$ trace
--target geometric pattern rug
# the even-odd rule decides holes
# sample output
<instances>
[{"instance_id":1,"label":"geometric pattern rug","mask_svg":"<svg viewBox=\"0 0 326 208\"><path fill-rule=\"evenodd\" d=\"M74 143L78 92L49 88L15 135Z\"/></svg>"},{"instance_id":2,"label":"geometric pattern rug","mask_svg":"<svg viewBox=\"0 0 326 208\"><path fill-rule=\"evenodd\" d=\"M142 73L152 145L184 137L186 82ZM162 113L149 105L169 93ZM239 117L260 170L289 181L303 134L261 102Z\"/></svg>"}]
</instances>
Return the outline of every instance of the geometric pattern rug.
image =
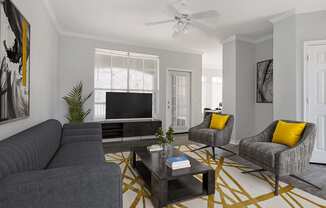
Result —
<instances>
[{"instance_id":1,"label":"geometric pattern rug","mask_svg":"<svg viewBox=\"0 0 326 208\"><path fill-rule=\"evenodd\" d=\"M181 151L199 161L213 168L215 171L216 182L215 187L216 190L214 195L204 197L200 197L168 206L168 208L221 208L242 208L246 207L253 208L326 208L326 201L322 199L296 188L291 185L280 182L280 195L275 197L273 192L274 182L273 177L264 173L242 174L241 171L246 171L251 170L251 168L220 156L219 160L213 160L210 152L206 150L192 152L190 151L199 147L196 145L182 145L177 147ZM123 207L128 208L152 208L153 206L149 198L151 193L144 187L144 183L135 170L130 166L131 156L130 152L121 152L119 153L105 154L106 162L113 162L119 165L122 171L123 183L122 187L123 193ZM201 180L200 175L197 180Z\"/></svg>"}]
</instances>

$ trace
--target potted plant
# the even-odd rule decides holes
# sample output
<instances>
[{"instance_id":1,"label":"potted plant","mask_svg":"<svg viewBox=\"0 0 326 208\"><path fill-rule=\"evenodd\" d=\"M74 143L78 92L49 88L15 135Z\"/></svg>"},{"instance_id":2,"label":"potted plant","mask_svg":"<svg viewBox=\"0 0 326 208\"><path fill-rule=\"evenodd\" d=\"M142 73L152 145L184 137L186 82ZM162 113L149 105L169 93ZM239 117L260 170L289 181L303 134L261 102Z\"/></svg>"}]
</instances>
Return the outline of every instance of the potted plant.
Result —
<instances>
[{"instance_id":1,"label":"potted plant","mask_svg":"<svg viewBox=\"0 0 326 208\"><path fill-rule=\"evenodd\" d=\"M171 127L169 127L168 132L167 130L166 135L167 143L171 145L172 144L174 140L174 135L173 137L174 131L175 130Z\"/></svg>"},{"instance_id":2,"label":"potted plant","mask_svg":"<svg viewBox=\"0 0 326 208\"><path fill-rule=\"evenodd\" d=\"M173 135L174 131L172 127L171 126L165 134L162 128L159 128L155 135L156 135L156 139L157 139L159 144L161 145L163 149L162 154L163 152L163 156L167 156L168 152L169 148L170 150L171 144L172 144L174 140L174 136Z\"/></svg>"},{"instance_id":3,"label":"potted plant","mask_svg":"<svg viewBox=\"0 0 326 208\"><path fill-rule=\"evenodd\" d=\"M165 136L162 128L159 128L156 133L155 135L157 140L158 140L159 145L163 146L166 142L165 140Z\"/></svg>"},{"instance_id":4,"label":"potted plant","mask_svg":"<svg viewBox=\"0 0 326 208\"><path fill-rule=\"evenodd\" d=\"M83 89L83 85L81 81L78 84L74 86L72 90L65 96L63 98L66 102L68 106L68 114L65 116L69 123L83 123L86 117L90 114L91 110L89 109L85 111L84 112L83 106L88 99L92 96L93 92L90 93L85 97L82 96Z\"/></svg>"}]
</instances>

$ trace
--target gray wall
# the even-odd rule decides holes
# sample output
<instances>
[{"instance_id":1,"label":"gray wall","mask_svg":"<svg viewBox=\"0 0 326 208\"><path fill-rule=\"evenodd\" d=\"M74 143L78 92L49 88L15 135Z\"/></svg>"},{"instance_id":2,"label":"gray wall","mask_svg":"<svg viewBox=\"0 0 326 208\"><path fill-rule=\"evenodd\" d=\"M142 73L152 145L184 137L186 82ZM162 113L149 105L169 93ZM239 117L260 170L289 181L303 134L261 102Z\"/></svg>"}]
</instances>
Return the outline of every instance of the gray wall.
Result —
<instances>
[{"instance_id":1,"label":"gray wall","mask_svg":"<svg viewBox=\"0 0 326 208\"><path fill-rule=\"evenodd\" d=\"M30 103L31 107L30 112L30 117L26 119L6 124L0 125L0 140L5 138L29 127L35 124L50 118L54 117L54 106L56 105L57 97L57 65L58 43L58 35L53 25L52 24L44 6L42 0L33 0L25 1L13 0L13 2L27 19L31 25L31 54L30 75L31 99Z\"/></svg>"},{"instance_id":2,"label":"gray wall","mask_svg":"<svg viewBox=\"0 0 326 208\"><path fill-rule=\"evenodd\" d=\"M166 77L168 68L172 68L183 69L192 71L192 84L191 88L192 92L192 125L198 124L202 120L201 105L201 86L202 64L202 56L197 54L190 54L157 49L141 47L118 43L103 41L82 38L65 36L60 36L59 57L60 78L59 85L59 95L60 102L58 106L58 118L63 122L65 122L64 116L67 111L65 104L61 97L67 93L79 80L83 81L86 92L92 91L94 87L94 54L96 48L128 51L156 55L160 57L160 69L159 73L160 85L160 113L165 125L166 99ZM93 109L93 98L88 102L86 107ZM88 118L88 120L92 120L93 116L92 113Z\"/></svg>"},{"instance_id":3,"label":"gray wall","mask_svg":"<svg viewBox=\"0 0 326 208\"><path fill-rule=\"evenodd\" d=\"M236 41L233 41L223 44L223 74L222 72L223 78L223 109L224 113L231 114L233 114L235 118L235 126L237 122L236 107ZM237 129L235 128L234 128L232 136L233 141L234 140L236 133Z\"/></svg>"},{"instance_id":4,"label":"gray wall","mask_svg":"<svg viewBox=\"0 0 326 208\"><path fill-rule=\"evenodd\" d=\"M273 105L274 119L291 119L295 120L297 114L296 91L296 39L295 41L296 33L296 20L294 16L274 24L273 40L274 40L273 46L274 68L273 76L274 84L273 82L274 92Z\"/></svg>"},{"instance_id":5,"label":"gray wall","mask_svg":"<svg viewBox=\"0 0 326 208\"><path fill-rule=\"evenodd\" d=\"M325 25L326 15L326 11L312 13L295 15L287 18L276 23L274 23L274 89L274 119L295 119L299 120L303 119L303 73L304 53L303 49L304 41L321 40L326 40L326 29Z\"/></svg>"},{"instance_id":6,"label":"gray wall","mask_svg":"<svg viewBox=\"0 0 326 208\"><path fill-rule=\"evenodd\" d=\"M271 103L256 103L255 101L254 108L254 116L255 114L254 123L254 134L258 133L267 127L273 120L273 104ZM257 63L264 60L273 59L273 41L274 40L270 39L262 42L257 43L255 46L255 67L254 76L256 80L256 68L257 70L256 63ZM256 91L256 81L255 84L254 88Z\"/></svg>"},{"instance_id":7,"label":"gray wall","mask_svg":"<svg viewBox=\"0 0 326 208\"><path fill-rule=\"evenodd\" d=\"M241 139L245 137L251 136L253 131L254 125L254 109L255 95L254 91L255 81L254 71L255 49L255 45L251 43L239 40L238 39L236 43L237 57L236 59L237 71L236 81L237 85L237 91L236 95L237 99L236 102L237 122L236 129L237 127L237 132L236 136L237 142Z\"/></svg>"},{"instance_id":8,"label":"gray wall","mask_svg":"<svg viewBox=\"0 0 326 208\"><path fill-rule=\"evenodd\" d=\"M223 44L223 104L224 112L232 114L235 116L235 122L232 140L232 143L238 143L240 139L251 135L254 127L254 71L255 49L254 44L239 40L233 40L230 42Z\"/></svg>"}]
</instances>

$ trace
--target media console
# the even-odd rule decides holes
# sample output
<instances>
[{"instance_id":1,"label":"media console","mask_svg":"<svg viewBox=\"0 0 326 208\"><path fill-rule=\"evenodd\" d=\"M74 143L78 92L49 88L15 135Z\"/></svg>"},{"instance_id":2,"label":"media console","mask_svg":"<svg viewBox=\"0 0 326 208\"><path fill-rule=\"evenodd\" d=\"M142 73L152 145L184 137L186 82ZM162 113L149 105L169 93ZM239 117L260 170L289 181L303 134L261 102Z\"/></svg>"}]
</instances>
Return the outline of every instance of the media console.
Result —
<instances>
[{"instance_id":1,"label":"media console","mask_svg":"<svg viewBox=\"0 0 326 208\"><path fill-rule=\"evenodd\" d=\"M142 119L138 120L109 120L101 121L102 127L103 142L112 142L127 141L134 140L149 139L153 139L158 129L162 127L162 121L153 119Z\"/></svg>"}]
</instances>

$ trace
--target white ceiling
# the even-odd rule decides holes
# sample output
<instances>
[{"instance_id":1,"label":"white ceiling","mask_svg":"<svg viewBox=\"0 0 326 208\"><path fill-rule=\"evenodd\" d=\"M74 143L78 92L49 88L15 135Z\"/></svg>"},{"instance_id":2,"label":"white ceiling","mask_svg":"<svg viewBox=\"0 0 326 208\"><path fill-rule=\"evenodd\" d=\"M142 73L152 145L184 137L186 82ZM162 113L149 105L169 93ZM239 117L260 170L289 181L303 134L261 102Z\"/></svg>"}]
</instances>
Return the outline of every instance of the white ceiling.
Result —
<instances>
[{"instance_id":1,"label":"white ceiling","mask_svg":"<svg viewBox=\"0 0 326 208\"><path fill-rule=\"evenodd\" d=\"M242 35L255 40L263 37L272 33L272 25L269 21L271 18L293 9L300 13L326 9L326 0L189 0L188 7L190 12L196 12L213 9L218 11L220 15L218 19L204 19L204 23L216 30L216 34L207 35L193 28L190 32L175 39L171 37L173 23L162 25L149 27L144 25L145 22L168 19L172 17L167 10L167 5L171 0L60 0L45 0L52 11L52 15L60 28L61 32L87 35L104 39L122 41L131 44L150 46L156 48L169 48L175 50L185 50L203 52L209 53L217 49L220 40L224 39L231 35L235 34Z\"/></svg>"}]
</instances>

